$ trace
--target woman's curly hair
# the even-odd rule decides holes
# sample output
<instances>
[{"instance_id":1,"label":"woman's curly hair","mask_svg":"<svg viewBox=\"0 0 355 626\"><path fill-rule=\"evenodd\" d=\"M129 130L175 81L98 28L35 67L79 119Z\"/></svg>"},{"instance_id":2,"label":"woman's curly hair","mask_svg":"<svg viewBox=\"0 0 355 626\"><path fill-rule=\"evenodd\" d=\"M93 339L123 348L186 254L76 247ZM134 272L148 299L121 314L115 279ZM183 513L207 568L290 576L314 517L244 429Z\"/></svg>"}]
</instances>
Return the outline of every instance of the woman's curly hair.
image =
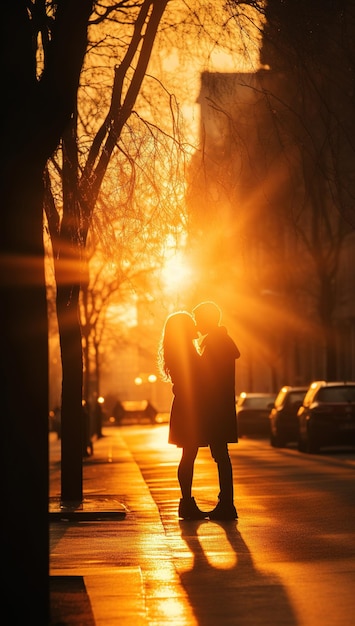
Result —
<instances>
[{"instance_id":1,"label":"woman's curly hair","mask_svg":"<svg viewBox=\"0 0 355 626\"><path fill-rule=\"evenodd\" d=\"M197 334L195 322L191 314L186 311L177 311L167 317L163 330L158 350L158 367L162 380L166 382L171 382L171 369L174 365L179 357L179 352L190 342L197 338Z\"/></svg>"}]
</instances>

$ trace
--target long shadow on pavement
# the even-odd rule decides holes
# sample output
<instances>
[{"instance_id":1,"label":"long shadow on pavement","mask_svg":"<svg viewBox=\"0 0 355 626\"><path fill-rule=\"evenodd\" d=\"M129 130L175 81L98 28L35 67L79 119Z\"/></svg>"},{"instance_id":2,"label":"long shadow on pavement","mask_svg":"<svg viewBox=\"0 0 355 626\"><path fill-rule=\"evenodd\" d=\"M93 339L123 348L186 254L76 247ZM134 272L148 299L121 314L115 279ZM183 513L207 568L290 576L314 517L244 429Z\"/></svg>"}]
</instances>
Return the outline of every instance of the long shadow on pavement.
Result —
<instances>
[{"instance_id":1,"label":"long shadow on pavement","mask_svg":"<svg viewBox=\"0 0 355 626\"><path fill-rule=\"evenodd\" d=\"M179 572L181 581L187 594L199 626L215 626L216 624L246 626L296 626L297 620L284 589L277 577L258 571L254 566L252 556L237 527L237 522L193 522L180 521L181 536L193 557L192 568ZM227 540L231 550L221 549ZM200 527L205 523L209 526Z\"/></svg>"}]
</instances>

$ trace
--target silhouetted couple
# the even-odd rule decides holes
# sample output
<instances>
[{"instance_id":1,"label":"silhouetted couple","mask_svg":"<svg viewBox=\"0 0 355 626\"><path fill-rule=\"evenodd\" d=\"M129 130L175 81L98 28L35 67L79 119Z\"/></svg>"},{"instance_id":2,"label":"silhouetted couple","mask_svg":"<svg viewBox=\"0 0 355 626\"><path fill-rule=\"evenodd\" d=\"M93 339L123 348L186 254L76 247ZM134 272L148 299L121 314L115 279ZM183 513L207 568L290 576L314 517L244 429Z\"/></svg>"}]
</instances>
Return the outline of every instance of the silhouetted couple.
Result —
<instances>
[{"instance_id":1,"label":"silhouetted couple","mask_svg":"<svg viewBox=\"0 0 355 626\"><path fill-rule=\"evenodd\" d=\"M163 379L172 383L173 399L170 415L169 432L169 442L183 449L178 469L178 476L181 492L179 507L179 518L192 520L208 518L218 520L232 520L238 517L234 502L233 476L228 444L238 441L235 399L235 360L240 357L238 348L227 332L226 328L220 325L221 311L214 302L203 302L194 308L193 315L184 310L169 315L164 326L159 353L159 361ZM209 446L213 458L217 465L220 490L216 507L211 512L204 512L199 509L192 495L192 488L194 465L199 447ZM199 347L196 346L199 335L201 340Z\"/></svg>"}]
</instances>

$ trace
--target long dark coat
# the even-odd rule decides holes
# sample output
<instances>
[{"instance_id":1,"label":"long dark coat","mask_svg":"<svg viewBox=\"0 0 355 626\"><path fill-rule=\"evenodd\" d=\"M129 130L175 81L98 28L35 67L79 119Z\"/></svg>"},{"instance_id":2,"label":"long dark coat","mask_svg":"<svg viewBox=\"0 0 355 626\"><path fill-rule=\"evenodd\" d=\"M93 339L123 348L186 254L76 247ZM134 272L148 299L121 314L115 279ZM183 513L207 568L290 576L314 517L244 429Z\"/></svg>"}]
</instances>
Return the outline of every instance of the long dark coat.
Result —
<instances>
[{"instance_id":1,"label":"long dark coat","mask_svg":"<svg viewBox=\"0 0 355 626\"><path fill-rule=\"evenodd\" d=\"M185 447L193 445L200 446L206 446L208 444L202 433L202 426L201 422L202 416L201 404L202 394L202 381L201 358L191 343L191 348L185 350L183 355L177 355L176 364L170 366L170 375L173 385L172 390L174 395L171 407L168 442L181 447Z\"/></svg>"},{"instance_id":2,"label":"long dark coat","mask_svg":"<svg viewBox=\"0 0 355 626\"><path fill-rule=\"evenodd\" d=\"M202 354L200 358L202 367L203 383L202 401L203 405L202 409L204 422L204 432L209 444L221 442L230 443L238 441L235 389L235 360L240 357L239 349L227 332L226 327L218 326L203 339L201 346Z\"/></svg>"}]
</instances>

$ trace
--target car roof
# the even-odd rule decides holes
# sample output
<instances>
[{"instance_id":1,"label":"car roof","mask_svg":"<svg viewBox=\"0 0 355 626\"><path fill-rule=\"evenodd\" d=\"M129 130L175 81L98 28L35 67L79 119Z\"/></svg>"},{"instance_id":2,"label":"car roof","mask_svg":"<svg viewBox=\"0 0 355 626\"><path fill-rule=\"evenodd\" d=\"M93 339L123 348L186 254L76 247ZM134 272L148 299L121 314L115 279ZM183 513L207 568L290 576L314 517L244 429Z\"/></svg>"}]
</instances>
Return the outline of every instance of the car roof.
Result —
<instances>
[{"instance_id":1,"label":"car roof","mask_svg":"<svg viewBox=\"0 0 355 626\"><path fill-rule=\"evenodd\" d=\"M251 401L269 401L269 403L274 402L276 398L277 394L273 393L253 392L247 393L249 392L241 392L236 398L237 406L244 406L246 402Z\"/></svg>"},{"instance_id":2,"label":"car roof","mask_svg":"<svg viewBox=\"0 0 355 626\"><path fill-rule=\"evenodd\" d=\"M280 390L280 391L284 390L285 391L300 391L307 390L309 387L309 385L302 385L298 386L284 385Z\"/></svg>"}]
</instances>

